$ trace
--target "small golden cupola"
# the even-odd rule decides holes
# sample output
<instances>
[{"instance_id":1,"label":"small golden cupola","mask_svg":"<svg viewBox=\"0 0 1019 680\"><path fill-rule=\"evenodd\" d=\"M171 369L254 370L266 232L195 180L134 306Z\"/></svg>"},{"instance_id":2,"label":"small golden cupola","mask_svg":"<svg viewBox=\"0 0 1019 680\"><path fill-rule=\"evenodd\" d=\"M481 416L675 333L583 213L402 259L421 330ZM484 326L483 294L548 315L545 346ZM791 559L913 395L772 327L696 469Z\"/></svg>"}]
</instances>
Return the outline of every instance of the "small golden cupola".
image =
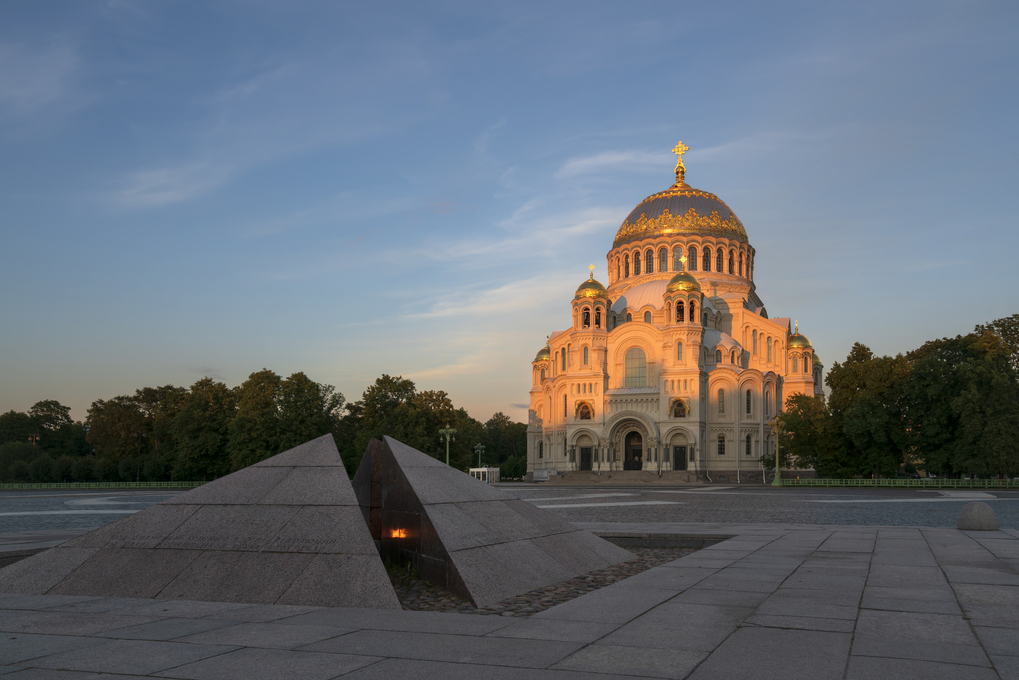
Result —
<instances>
[{"instance_id":1,"label":"small golden cupola","mask_svg":"<svg viewBox=\"0 0 1019 680\"><path fill-rule=\"evenodd\" d=\"M575 295L575 300L581 300L587 298L601 298L608 299L608 291L602 284L593 278L594 265L589 265L590 276L588 280L583 282L577 289Z\"/></svg>"},{"instance_id":2,"label":"small golden cupola","mask_svg":"<svg viewBox=\"0 0 1019 680\"><path fill-rule=\"evenodd\" d=\"M682 292L691 291L700 292L701 288L695 277L684 271L676 274L668 283L666 289L666 294L677 292Z\"/></svg>"},{"instance_id":3,"label":"small golden cupola","mask_svg":"<svg viewBox=\"0 0 1019 680\"><path fill-rule=\"evenodd\" d=\"M546 361L550 361L550 350L547 345L540 349L536 355L532 363L535 362Z\"/></svg>"},{"instance_id":4,"label":"small golden cupola","mask_svg":"<svg viewBox=\"0 0 1019 680\"><path fill-rule=\"evenodd\" d=\"M798 320L795 325L795 332L789 336L788 346L790 349L797 348L812 348L812 345L807 337L799 333L798 328Z\"/></svg>"}]
</instances>

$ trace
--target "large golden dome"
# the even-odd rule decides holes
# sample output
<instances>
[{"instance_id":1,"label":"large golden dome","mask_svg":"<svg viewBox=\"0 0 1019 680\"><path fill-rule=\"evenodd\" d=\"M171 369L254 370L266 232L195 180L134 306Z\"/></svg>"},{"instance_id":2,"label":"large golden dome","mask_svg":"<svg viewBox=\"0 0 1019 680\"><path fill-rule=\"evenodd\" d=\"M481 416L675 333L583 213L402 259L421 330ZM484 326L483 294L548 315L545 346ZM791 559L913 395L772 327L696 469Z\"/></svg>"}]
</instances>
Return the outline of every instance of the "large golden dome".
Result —
<instances>
[{"instance_id":1,"label":"large golden dome","mask_svg":"<svg viewBox=\"0 0 1019 680\"><path fill-rule=\"evenodd\" d=\"M618 230L612 248L628 242L654 236L686 233L707 234L734 238L748 244L748 238L744 227L731 208L715 195L689 186L684 180L685 170L680 151L680 159L676 168L677 182L668 189L647 197L631 211ZM685 146L681 144L676 148L685 151Z\"/></svg>"}]
</instances>

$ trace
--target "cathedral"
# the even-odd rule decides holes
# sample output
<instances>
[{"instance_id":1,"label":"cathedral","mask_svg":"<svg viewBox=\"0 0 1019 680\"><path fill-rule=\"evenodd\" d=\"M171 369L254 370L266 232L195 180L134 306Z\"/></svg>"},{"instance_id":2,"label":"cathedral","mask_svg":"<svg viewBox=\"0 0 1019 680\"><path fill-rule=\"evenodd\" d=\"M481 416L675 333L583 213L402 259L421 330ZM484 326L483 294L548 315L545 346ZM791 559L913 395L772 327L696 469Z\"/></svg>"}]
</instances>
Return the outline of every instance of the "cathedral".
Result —
<instances>
[{"instance_id":1,"label":"cathedral","mask_svg":"<svg viewBox=\"0 0 1019 680\"><path fill-rule=\"evenodd\" d=\"M807 338L785 318L771 318L754 286L755 255L742 222L719 197L686 184L683 154L688 148L680 142L673 151L678 155L675 185L641 201L622 222L607 256L608 288L591 276L578 287L572 302L572 326L553 332L533 360L528 433L528 480L571 471L603 472L641 470L690 480L747 481L761 478L761 455L774 450L775 438L769 422L792 394L821 395L822 365Z\"/></svg>"}]
</instances>

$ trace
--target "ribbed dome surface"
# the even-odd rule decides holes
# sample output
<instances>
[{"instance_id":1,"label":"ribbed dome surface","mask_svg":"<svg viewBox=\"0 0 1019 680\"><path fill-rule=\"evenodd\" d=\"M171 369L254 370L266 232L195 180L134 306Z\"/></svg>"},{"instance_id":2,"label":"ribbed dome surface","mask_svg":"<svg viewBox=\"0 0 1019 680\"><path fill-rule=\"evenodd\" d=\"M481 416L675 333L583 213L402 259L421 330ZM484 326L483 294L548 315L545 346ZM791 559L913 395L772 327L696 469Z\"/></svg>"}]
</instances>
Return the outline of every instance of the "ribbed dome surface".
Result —
<instances>
[{"instance_id":1,"label":"ribbed dome surface","mask_svg":"<svg viewBox=\"0 0 1019 680\"><path fill-rule=\"evenodd\" d=\"M635 207L624 221L617 233L613 246L652 236L683 233L702 233L720 235L748 242L746 231L738 217L721 199L710 193L678 183L668 190L650 196Z\"/></svg>"}]
</instances>

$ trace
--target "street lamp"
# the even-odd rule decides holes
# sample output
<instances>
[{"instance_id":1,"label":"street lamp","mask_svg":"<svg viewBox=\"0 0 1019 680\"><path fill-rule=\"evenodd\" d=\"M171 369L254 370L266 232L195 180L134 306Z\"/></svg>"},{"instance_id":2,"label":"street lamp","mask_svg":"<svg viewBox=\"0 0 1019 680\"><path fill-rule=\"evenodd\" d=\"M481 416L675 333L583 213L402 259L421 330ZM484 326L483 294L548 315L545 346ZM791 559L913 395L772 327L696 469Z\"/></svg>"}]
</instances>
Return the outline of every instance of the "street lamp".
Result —
<instances>
[{"instance_id":1,"label":"street lamp","mask_svg":"<svg viewBox=\"0 0 1019 680\"><path fill-rule=\"evenodd\" d=\"M783 487L779 465L779 444L780 422L777 416L768 422L773 430L775 437L775 477L771 486Z\"/></svg>"},{"instance_id":2,"label":"street lamp","mask_svg":"<svg viewBox=\"0 0 1019 680\"><path fill-rule=\"evenodd\" d=\"M28 441L32 443L33 449L35 448L36 442L38 442L40 438L40 434L32 434L28 436Z\"/></svg>"},{"instance_id":3,"label":"street lamp","mask_svg":"<svg viewBox=\"0 0 1019 680\"><path fill-rule=\"evenodd\" d=\"M446 464L449 465L449 443L455 440L456 429L450 427L448 423L447 423L445 428L439 430L440 437L440 441L444 440L446 444Z\"/></svg>"},{"instance_id":4,"label":"street lamp","mask_svg":"<svg viewBox=\"0 0 1019 680\"><path fill-rule=\"evenodd\" d=\"M474 448L474 449L478 456L478 468L482 467L481 460L483 452L485 448L484 444L478 443Z\"/></svg>"}]
</instances>

